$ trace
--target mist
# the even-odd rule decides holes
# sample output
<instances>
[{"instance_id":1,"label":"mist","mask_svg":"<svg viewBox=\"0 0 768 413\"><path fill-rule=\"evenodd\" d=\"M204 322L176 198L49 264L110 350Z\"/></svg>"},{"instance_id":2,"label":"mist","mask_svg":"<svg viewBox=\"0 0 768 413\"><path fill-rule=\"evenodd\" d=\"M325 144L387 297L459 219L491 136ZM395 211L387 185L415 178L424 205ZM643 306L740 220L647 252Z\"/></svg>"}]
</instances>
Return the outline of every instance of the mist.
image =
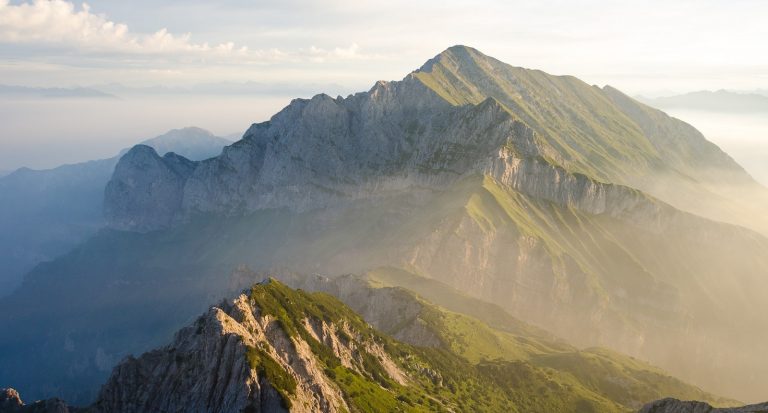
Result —
<instances>
[{"instance_id":1,"label":"mist","mask_svg":"<svg viewBox=\"0 0 768 413\"><path fill-rule=\"evenodd\" d=\"M673 109L661 108L667 113L692 125L702 132L706 138L716 144L738 162L756 180L764 186L768 186L768 134L768 113L731 113L686 109Z\"/></svg>"},{"instance_id":2,"label":"mist","mask_svg":"<svg viewBox=\"0 0 768 413\"><path fill-rule=\"evenodd\" d=\"M112 157L124 148L132 146L140 141L160 135L171 129L194 126L206 129L217 135L236 140L252 123L266 120L289 103L294 96L263 95L259 96L213 95L137 95L113 99L85 98L0 98L0 122L3 126L0 138L0 171L8 171L23 167L38 169L50 168L65 164Z\"/></svg>"}]
</instances>

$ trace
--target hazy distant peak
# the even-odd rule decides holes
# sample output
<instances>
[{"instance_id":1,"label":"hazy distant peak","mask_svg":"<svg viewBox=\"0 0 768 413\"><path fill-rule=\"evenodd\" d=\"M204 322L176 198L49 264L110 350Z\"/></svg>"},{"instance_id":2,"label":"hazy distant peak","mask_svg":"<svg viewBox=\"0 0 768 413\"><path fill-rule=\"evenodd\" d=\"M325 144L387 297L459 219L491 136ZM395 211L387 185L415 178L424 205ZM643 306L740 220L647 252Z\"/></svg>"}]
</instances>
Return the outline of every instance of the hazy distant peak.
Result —
<instances>
[{"instance_id":1,"label":"hazy distant peak","mask_svg":"<svg viewBox=\"0 0 768 413\"><path fill-rule=\"evenodd\" d=\"M195 126L190 126L182 128L173 129L159 136L143 141L142 144L155 143L173 140L180 140L217 138L212 132Z\"/></svg>"},{"instance_id":2,"label":"hazy distant peak","mask_svg":"<svg viewBox=\"0 0 768 413\"><path fill-rule=\"evenodd\" d=\"M159 136L144 141L140 144L150 146L156 150L160 156L169 152L173 152L186 158L193 160L200 160L212 157L218 155L223 147L232 143L230 140L216 136L209 131L198 127L187 127L171 130Z\"/></svg>"}]
</instances>

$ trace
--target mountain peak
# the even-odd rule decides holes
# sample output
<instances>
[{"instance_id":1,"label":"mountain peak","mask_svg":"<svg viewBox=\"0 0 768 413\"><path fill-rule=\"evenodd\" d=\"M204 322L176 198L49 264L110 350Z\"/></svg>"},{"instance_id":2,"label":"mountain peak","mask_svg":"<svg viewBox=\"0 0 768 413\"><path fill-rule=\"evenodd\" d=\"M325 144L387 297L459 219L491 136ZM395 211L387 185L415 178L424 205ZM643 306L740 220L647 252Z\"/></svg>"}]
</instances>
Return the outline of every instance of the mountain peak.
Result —
<instances>
[{"instance_id":1,"label":"mountain peak","mask_svg":"<svg viewBox=\"0 0 768 413\"><path fill-rule=\"evenodd\" d=\"M476 49L465 45L455 45L446 49L434 57L423 64L416 72L431 72L435 63L444 63L448 62L461 63L471 63L477 59L488 59L489 57Z\"/></svg>"},{"instance_id":2,"label":"mountain peak","mask_svg":"<svg viewBox=\"0 0 768 413\"><path fill-rule=\"evenodd\" d=\"M570 76L553 76L540 71L511 66L463 44L447 48L400 82L378 82L367 92L362 92L340 100L321 93L310 99L296 100L269 121L254 125L245 133L246 138L226 148L220 156L198 164L173 203L181 207L171 215L188 216L192 211L240 213L262 209L287 207L297 211L336 205L357 198L381 195L375 188L384 183L399 189L423 180L444 185L467 174L480 173L503 164L510 168L509 156L523 158L532 165L546 164L569 174L582 174L595 181L615 183L650 191L658 187L651 172L706 180L701 171L714 166L739 174L744 172L699 134L680 125L679 121L652 114L654 128L647 128L647 114L609 90L598 89ZM143 188L124 188L143 197L149 192ZM672 140L665 137L681 133L685 135Z\"/></svg>"}]
</instances>

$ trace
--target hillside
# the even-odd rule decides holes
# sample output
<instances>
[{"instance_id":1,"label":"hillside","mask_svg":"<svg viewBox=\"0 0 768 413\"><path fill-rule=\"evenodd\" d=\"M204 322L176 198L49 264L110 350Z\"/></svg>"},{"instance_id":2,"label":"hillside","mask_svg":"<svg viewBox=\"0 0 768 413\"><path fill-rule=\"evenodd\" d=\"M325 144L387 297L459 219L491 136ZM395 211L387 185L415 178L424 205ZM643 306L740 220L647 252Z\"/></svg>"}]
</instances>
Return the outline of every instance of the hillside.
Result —
<instances>
[{"instance_id":1,"label":"hillside","mask_svg":"<svg viewBox=\"0 0 768 413\"><path fill-rule=\"evenodd\" d=\"M415 319L402 319L400 329L427 330L439 340L433 347L413 339L408 345L372 328L355 312L328 294L293 290L273 279L257 284L233 300L225 300L176 333L171 344L136 357L127 357L115 368L88 412L201 411L217 412L250 411L334 412L339 411L390 411L627 412L663 393L712 401L714 397L667 376L664 372L634 360L602 350L583 352L533 337L516 336L491 329L480 321L429 304L406 290L367 286L360 280L327 281L361 295L370 295L383 304L378 315L391 319L400 304L419 309ZM495 352L479 357L465 350L485 347ZM465 346L468 337L474 342Z\"/></svg>"}]
</instances>

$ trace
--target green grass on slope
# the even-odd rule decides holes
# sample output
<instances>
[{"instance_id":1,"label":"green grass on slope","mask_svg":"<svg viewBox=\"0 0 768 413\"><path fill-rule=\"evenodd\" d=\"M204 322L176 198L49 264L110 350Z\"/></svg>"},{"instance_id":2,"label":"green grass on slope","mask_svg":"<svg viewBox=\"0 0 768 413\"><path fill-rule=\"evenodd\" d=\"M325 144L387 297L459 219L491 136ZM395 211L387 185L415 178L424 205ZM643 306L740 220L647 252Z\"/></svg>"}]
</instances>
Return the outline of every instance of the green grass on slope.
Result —
<instances>
[{"instance_id":1,"label":"green grass on slope","mask_svg":"<svg viewBox=\"0 0 768 413\"><path fill-rule=\"evenodd\" d=\"M569 373L588 388L598 391L607 397L629 407L638 408L649 401L663 397L673 397L683 400L705 400L716 406L724 406L740 404L734 400L717 397L698 388L687 384L676 378L672 377L662 370L625 355L604 349L594 348L583 351L570 353L553 354L534 356L533 364L547 367Z\"/></svg>"},{"instance_id":2,"label":"green grass on slope","mask_svg":"<svg viewBox=\"0 0 768 413\"><path fill-rule=\"evenodd\" d=\"M267 353L263 350L259 348L248 346L246 353L246 357L252 370L256 370L260 375L264 375L267 380L276 390L281 396L283 405L286 409L290 409L292 405L291 398L296 392L297 383L293 376L289 374Z\"/></svg>"},{"instance_id":3,"label":"green grass on slope","mask_svg":"<svg viewBox=\"0 0 768 413\"><path fill-rule=\"evenodd\" d=\"M660 156L640 128L611 101L602 90L569 76L552 76L543 72L510 66L470 48L456 47L448 50L426 70L414 72L414 76L426 86L453 105L477 104L490 96L499 101L512 113L537 132L539 142L547 147L549 152L558 156L560 165L574 172L581 172L597 178L626 183L627 176L648 171L650 167L659 164Z\"/></svg>"},{"instance_id":4,"label":"green grass on slope","mask_svg":"<svg viewBox=\"0 0 768 413\"><path fill-rule=\"evenodd\" d=\"M324 372L339 388L354 412L402 411L417 412L463 411L486 412L601 412L620 412L628 410L582 386L570 376L563 376L551 369L499 359L478 364L445 349L419 348L398 342L374 330L350 309L327 294L293 290L274 280L256 285L251 290L251 301L265 314L274 316L289 336L306 341L315 355L323 364ZM328 346L318 342L305 329L300 321L307 317L350 326L353 333L352 346L360 349L359 372L344 367ZM264 372L272 385L288 400L295 391L295 383L286 377L288 373L276 371L276 363L258 349L248 348L249 362ZM379 343L407 375L410 382L404 386L389 378L377 358L362 350L370 342ZM481 326L460 319L453 331ZM514 380L519 385L509 386Z\"/></svg>"},{"instance_id":5,"label":"green grass on slope","mask_svg":"<svg viewBox=\"0 0 768 413\"><path fill-rule=\"evenodd\" d=\"M416 293L427 301L453 312L464 314L477 319L494 328L509 333L532 338L543 338L555 343L558 339L549 332L516 319L499 306L467 295L439 281L414 274L409 271L394 267L381 267L368 272L365 276L368 280L387 286L399 286ZM562 343L565 348L571 347Z\"/></svg>"}]
</instances>

